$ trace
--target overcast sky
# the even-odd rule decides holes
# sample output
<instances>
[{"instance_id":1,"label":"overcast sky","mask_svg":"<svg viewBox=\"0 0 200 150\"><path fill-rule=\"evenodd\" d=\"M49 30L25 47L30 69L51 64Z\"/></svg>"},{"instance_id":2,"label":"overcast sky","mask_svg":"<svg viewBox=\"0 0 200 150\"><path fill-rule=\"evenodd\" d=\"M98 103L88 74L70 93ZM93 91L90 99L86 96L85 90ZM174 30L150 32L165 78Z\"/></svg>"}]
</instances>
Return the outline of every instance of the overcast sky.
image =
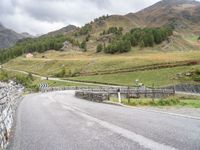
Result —
<instances>
[{"instance_id":1,"label":"overcast sky","mask_svg":"<svg viewBox=\"0 0 200 150\"><path fill-rule=\"evenodd\" d=\"M0 22L5 26L14 30L18 32L27 32L33 34L40 34L55 30L61 28L70 24L75 24L73 25L81 26L97 17L101 16L105 14L126 14L130 12L135 12L139 10L155 3L160 0L0 0Z\"/></svg>"}]
</instances>

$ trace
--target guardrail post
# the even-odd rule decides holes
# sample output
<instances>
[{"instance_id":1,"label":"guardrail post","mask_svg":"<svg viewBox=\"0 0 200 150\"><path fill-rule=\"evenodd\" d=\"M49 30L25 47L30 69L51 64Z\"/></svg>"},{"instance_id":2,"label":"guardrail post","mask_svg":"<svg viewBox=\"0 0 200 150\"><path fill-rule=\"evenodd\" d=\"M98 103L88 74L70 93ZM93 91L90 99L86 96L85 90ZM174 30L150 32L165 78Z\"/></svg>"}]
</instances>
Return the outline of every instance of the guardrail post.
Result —
<instances>
[{"instance_id":1,"label":"guardrail post","mask_svg":"<svg viewBox=\"0 0 200 150\"><path fill-rule=\"evenodd\" d=\"M108 89L108 101L110 101L110 94Z\"/></svg>"},{"instance_id":2,"label":"guardrail post","mask_svg":"<svg viewBox=\"0 0 200 150\"><path fill-rule=\"evenodd\" d=\"M155 88L155 85L153 83L152 88L152 100L154 103L155 99L155 90L154 92Z\"/></svg>"},{"instance_id":3,"label":"guardrail post","mask_svg":"<svg viewBox=\"0 0 200 150\"><path fill-rule=\"evenodd\" d=\"M145 98L147 98L147 90L145 86Z\"/></svg>"},{"instance_id":4,"label":"guardrail post","mask_svg":"<svg viewBox=\"0 0 200 150\"><path fill-rule=\"evenodd\" d=\"M129 104L130 102L130 87L128 87L127 95L128 101Z\"/></svg>"},{"instance_id":5,"label":"guardrail post","mask_svg":"<svg viewBox=\"0 0 200 150\"><path fill-rule=\"evenodd\" d=\"M173 87L173 96L175 96L176 91L175 84Z\"/></svg>"},{"instance_id":6,"label":"guardrail post","mask_svg":"<svg viewBox=\"0 0 200 150\"><path fill-rule=\"evenodd\" d=\"M120 89L117 90L118 96L118 100L120 104L121 102L121 96Z\"/></svg>"}]
</instances>

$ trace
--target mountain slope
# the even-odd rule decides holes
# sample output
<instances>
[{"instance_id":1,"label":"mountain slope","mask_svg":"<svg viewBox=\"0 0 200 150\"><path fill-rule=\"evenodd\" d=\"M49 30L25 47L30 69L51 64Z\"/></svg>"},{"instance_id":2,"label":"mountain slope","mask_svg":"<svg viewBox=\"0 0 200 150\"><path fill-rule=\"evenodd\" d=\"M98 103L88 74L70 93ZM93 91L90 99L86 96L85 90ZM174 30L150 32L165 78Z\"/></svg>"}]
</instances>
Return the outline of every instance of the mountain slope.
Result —
<instances>
[{"instance_id":1,"label":"mountain slope","mask_svg":"<svg viewBox=\"0 0 200 150\"><path fill-rule=\"evenodd\" d=\"M7 48L12 46L19 40L25 38L22 34L19 34L12 30L5 28L0 22L0 49L3 48Z\"/></svg>"},{"instance_id":2,"label":"mountain slope","mask_svg":"<svg viewBox=\"0 0 200 150\"><path fill-rule=\"evenodd\" d=\"M196 40L200 34L200 2L193 0L163 0L155 4L136 13L130 13L124 16L117 15L113 15L103 20L96 19L92 25L92 29L91 33L93 36L92 40L88 42L89 49L95 49L97 44L94 40L96 37L97 41L101 41L101 39L108 39L113 37L105 36L101 36L98 34L104 31L102 30L107 30L108 28L113 26L118 27L123 27L124 33L129 31L133 28L140 27L142 28L147 27L159 27L171 24L175 27L174 36L170 38L169 42L165 42L159 46L161 50L184 50L199 49L200 43Z\"/></svg>"},{"instance_id":3,"label":"mountain slope","mask_svg":"<svg viewBox=\"0 0 200 150\"><path fill-rule=\"evenodd\" d=\"M79 41L80 43L89 37L89 40L87 39L87 48L90 52L96 50L97 45L102 42L107 44L113 39L115 35L111 34L102 35L102 33L106 31L111 27L123 27L123 33L129 32L131 29L139 27L141 28L148 27L160 27L166 25L173 24L175 28L174 36L168 41L159 46L163 50L169 50L171 49L176 50L180 50L197 49L200 45L194 37L200 35L200 2L192 0L163 0L155 4L136 13L130 13L126 15L119 15L103 16L92 21L91 21L85 29L89 31L84 34L79 33L83 28L78 28L74 26L70 25L61 29L47 34L49 36L54 36L60 34L65 34ZM78 33L75 35L74 33Z\"/></svg>"},{"instance_id":4,"label":"mountain slope","mask_svg":"<svg viewBox=\"0 0 200 150\"><path fill-rule=\"evenodd\" d=\"M139 23L142 26L147 27L152 26L150 27L161 26L167 24L173 23L175 26L177 30L184 30L186 29L194 32L195 33L200 31L200 3L196 1L192 0L163 0L151 6L136 13L131 13L126 15L126 17L127 17L134 21Z\"/></svg>"},{"instance_id":5,"label":"mountain slope","mask_svg":"<svg viewBox=\"0 0 200 150\"><path fill-rule=\"evenodd\" d=\"M50 32L44 36L54 36L62 34L68 34L73 32L77 30L78 28L76 26L72 25L68 25L68 26L62 28L58 30Z\"/></svg>"}]
</instances>

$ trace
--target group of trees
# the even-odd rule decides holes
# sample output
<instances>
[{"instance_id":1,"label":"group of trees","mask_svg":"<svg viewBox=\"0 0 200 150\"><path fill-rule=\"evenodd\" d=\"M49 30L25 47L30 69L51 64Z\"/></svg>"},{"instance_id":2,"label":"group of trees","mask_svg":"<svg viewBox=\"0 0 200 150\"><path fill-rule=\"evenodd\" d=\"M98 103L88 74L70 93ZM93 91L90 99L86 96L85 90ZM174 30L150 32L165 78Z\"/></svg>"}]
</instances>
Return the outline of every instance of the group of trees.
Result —
<instances>
[{"instance_id":1,"label":"group of trees","mask_svg":"<svg viewBox=\"0 0 200 150\"><path fill-rule=\"evenodd\" d=\"M171 26L162 26L164 27L154 28L143 28L145 29L137 28L133 29L129 32L117 39L111 42L108 46L104 48L104 52L107 53L115 53L119 52L120 53L127 52L131 50L131 47L140 46L141 48L146 47L150 47L154 45L155 44L159 44L164 41L168 39L168 37L172 35L173 33L173 27Z\"/></svg>"},{"instance_id":2,"label":"group of trees","mask_svg":"<svg viewBox=\"0 0 200 150\"><path fill-rule=\"evenodd\" d=\"M114 42L113 42L106 47L105 46L104 51L105 53L109 53L113 54L118 52L121 53L127 52L131 50L131 44L129 40L119 39L121 40L118 40Z\"/></svg>"},{"instance_id":3,"label":"group of trees","mask_svg":"<svg viewBox=\"0 0 200 150\"><path fill-rule=\"evenodd\" d=\"M66 41L68 41L75 45L79 46L80 45L78 41L75 40L70 38L63 35L57 35L59 36L51 37L41 37L32 39L32 38L22 40L18 42L17 43L16 45L10 48L2 50L0 54L0 59L1 63L5 62L9 60L22 55L26 53L30 53L37 52L42 53L48 50L59 50L63 47L63 43Z\"/></svg>"},{"instance_id":4,"label":"group of trees","mask_svg":"<svg viewBox=\"0 0 200 150\"><path fill-rule=\"evenodd\" d=\"M143 28L145 29L137 28L133 29L128 33L124 35L123 39L128 40L130 41L132 46L134 47L135 46L146 47L153 46L155 44L159 44L164 41L168 39L168 37L172 35L173 33L173 27L171 26L162 26L164 27L154 28Z\"/></svg>"},{"instance_id":5,"label":"group of trees","mask_svg":"<svg viewBox=\"0 0 200 150\"><path fill-rule=\"evenodd\" d=\"M200 36L199 35L198 40L200 40Z\"/></svg>"},{"instance_id":6,"label":"group of trees","mask_svg":"<svg viewBox=\"0 0 200 150\"><path fill-rule=\"evenodd\" d=\"M89 34L89 33L92 29L92 24L91 23L87 23L89 24L85 24L82 28L81 27L79 31L75 33L75 36L80 36Z\"/></svg>"},{"instance_id":7,"label":"group of trees","mask_svg":"<svg viewBox=\"0 0 200 150\"><path fill-rule=\"evenodd\" d=\"M108 14L106 15L104 15L98 18L94 19L94 22L101 21L101 20L105 20L110 17L109 16Z\"/></svg>"},{"instance_id":8,"label":"group of trees","mask_svg":"<svg viewBox=\"0 0 200 150\"><path fill-rule=\"evenodd\" d=\"M123 28L122 27L116 28L118 27L110 27L107 31L105 30L101 33L100 34L100 35L104 35L111 34L111 33L117 35L122 35Z\"/></svg>"},{"instance_id":9,"label":"group of trees","mask_svg":"<svg viewBox=\"0 0 200 150\"><path fill-rule=\"evenodd\" d=\"M104 15L98 18L94 19L95 20L91 22L86 24L81 28L80 29L79 31L74 34L76 36L89 35L89 34L92 29L92 25L95 21L96 22L100 21L105 20L110 17L109 16L108 14L106 15Z\"/></svg>"}]
</instances>

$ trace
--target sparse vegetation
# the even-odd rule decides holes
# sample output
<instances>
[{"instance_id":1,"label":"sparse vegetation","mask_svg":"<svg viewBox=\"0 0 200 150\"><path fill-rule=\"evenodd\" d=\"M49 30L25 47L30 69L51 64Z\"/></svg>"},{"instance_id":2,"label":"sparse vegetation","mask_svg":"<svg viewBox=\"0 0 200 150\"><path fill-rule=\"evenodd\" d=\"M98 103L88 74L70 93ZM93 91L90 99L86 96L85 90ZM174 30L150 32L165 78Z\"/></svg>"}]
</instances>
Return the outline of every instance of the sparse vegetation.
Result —
<instances>
[{"instance_id":1,"label":"sparse vegetation","mask_svg":"<svg viewBox=\"0 0 200 150\"><path fill-rule=\"evenodd\" d=\"M138 99L131 99L129 104L128 99L122 99L122 103L126 105L135 106L145 106L162 107L167 106L180 107L185 106L183 107L200 108L200 99L198 98L193 98L177 97L173 97L175 98L158 99L154 100L154 101L151 99L144 98ZM118 99L114 98L112 98L111 101L116 102L118 102Z\"/></svg>"}]
</instances>

